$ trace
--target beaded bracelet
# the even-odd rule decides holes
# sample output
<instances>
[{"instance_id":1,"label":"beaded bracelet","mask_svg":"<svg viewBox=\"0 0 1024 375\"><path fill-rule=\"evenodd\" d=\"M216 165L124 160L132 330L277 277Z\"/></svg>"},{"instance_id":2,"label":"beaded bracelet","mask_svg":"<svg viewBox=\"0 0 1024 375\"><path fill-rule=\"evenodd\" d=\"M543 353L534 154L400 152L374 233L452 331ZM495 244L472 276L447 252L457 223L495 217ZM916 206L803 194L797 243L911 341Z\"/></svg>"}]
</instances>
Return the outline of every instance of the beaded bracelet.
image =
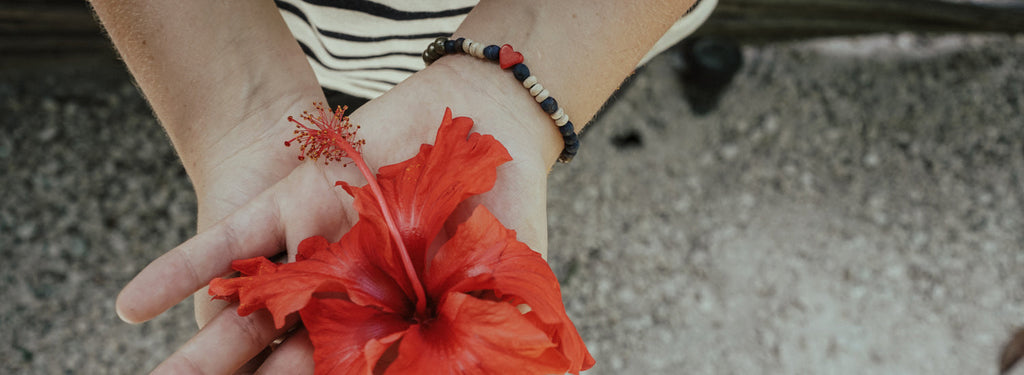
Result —
<instances>
[{"instance_id":1,"label":"beaded bracelet","mask_svg":"<svg viewBox=\"0 0 1024 375\"><path fill-rule=\"evenodd\" d=\"M496 45L487 45L464 38L452 40L445 37L436 38L421 55L428 66L445 55L457 53L462 53L488 61L498 62L499 66L504 70L511 70L512 74L527 89L544 112L550 115L564 140L564 147L558 160L563 163L569 163L577 153L580 147L579 138L569 117L547 90L539 83L537 78L530 74L530 70L523 62L523 55L515 51L512 46L506 44L500 47Z\"/></svg>"}]
</instances>

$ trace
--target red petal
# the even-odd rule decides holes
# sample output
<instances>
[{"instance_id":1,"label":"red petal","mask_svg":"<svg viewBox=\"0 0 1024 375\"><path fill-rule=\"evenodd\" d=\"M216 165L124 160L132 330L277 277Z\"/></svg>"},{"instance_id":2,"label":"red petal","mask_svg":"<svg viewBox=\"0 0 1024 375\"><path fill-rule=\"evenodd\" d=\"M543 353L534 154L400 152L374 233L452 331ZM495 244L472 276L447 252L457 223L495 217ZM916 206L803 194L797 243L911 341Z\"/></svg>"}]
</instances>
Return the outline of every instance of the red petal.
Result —
<instances>
[{"instance_id":1,"label":"red petal","mask_svg":"<svg viewBox=\"0 0 1024 375\"><path fill-rule=\"evenodd\" d=\"M376 306L390 312L405 314L413 307L411 299L390 273L383 268L388 266L373 256L385 251L389 242L386 229L361 219L337 244L331 244L330 251L320 252L310 259L328 264L331 268L330 275L338 279L341 284L345 285L349 299L354 303L365 306Z\"/></svg>"},{"instance_id":2,"label":"red petal","mask_svg":"<svg viewBox=\"0 0 1024 375\"><path fill-rule=\"evenodd\" d=\"M566 314L562 303L559 284L550 267L539 254L529 249L527 245L515 239L515 232L506 228L483 206L477 206L469 219L458 227L455 233L439 250L431 262L431 267L427 274L426 286L432 297L436 299L447 293L493 290L498 297L525 302L546 326L556 327L553 334L555 342L559 343L559 350L573 362L569 371L576 373L591 366L593 361L576 329Z\"/></svg>"},{"instance_id":3,"label":"red petal","mask_svg":"<svg viewBox=\"0 0 1024 375\"><path fill-rule=\"evenodd\" d=\"M219 279L211 281L210 294L217 298L239 300L238 314L243 316L265 308L270 311L278 328L282 328L288 315L304 307L314 293L318 291L345 292L345 287L332 277L323 275L322 263L305 261L298 263L292 263L279 266L275 271L252 276L229 279Z\"/></svg>"},{"instance_id":4,"label":"red petal","mask_svg":"<svg viewBox=\"0 0 1024 375\"><path fill-rule=\"evenodd\" d=\"M417 274L422 275L427 248L457 205L467 198L490 190L495 183L497 166L512 159L504 147L492 137L469 132L473 124L471 119L463 117L452 119L451 110L447 108L434 145L422 145L419 153L409 160L380 168L377 179L394 219ZM354 206L360 215L359 224L364 222L376 234L360 238L363 242L354 247L364 250L366 258L394 280L401 288L409 300L415 300L413 283L406 271L396 246L392 246L383 215L370 186L355 187L343 182L338 182L355 200Z\"/></svg>"},{"instance_id":5,"label":"red petal","mask_svg":"<svg viewBox=\"0 0 1024 375\"><path fill-rule=\"evenodd\" d=\"M308 306L300 311L303 322L308 330L314 347L315 374L342 374L365 375L370 374L378 360L388 347L398 340L410 324L397 315L383 312L373 308L360 306L344 300L318 298L310 302Z\"/></svg>"},{"instance_id":6,"label":"red petal","mask_svg":"<svg viewBox=\"0 0 1024 375\"><path fill-rule=\"evenodd\" d=\"M422 272L427 248L458 204L471 196L489 191L496 181L496 167L512 159L506 150L493 136L469 133L474 121L466 117L452 118L451 110L447 108L442 123L437 133L434 145L422 145L419 152L415 157L400 163L379 168L378 181L395 218L397 225L417 272Z\"/></svg>"},{"instance_id":7,"label":"red petal","mask_svg":"<svg viewBox=\"0 0 1024 375\"><path fill-rule=\"evenodd\" d=\"M325 238L321 236L314 236L305 239L299 243L297 248L296 261L301 261L311 257L316 253L328 249L330 245L329 241Z\"/></svg>"},{"instance_id":8,"label":"red petal","mask_svg":"<svg viewBox=\"0 0 1024 375\"><path fill-rule=\"evenodd\" d=\"M237 302L239 298L238 294L240 289L244 286L248 284L249 280L245 277L226 279L225 278L212 280L208 292L215 299L219 299L226 300L230 302ZM246 276L270 273L276 272L277 264L270 261L264 257L257 257L243 260L236 260L232 262L232 269L239 271Z\"/></svg>"},{"instance_id":9,"label":"red petal","mask_svg":"<svg viewBox=\"0 0 1024 375\"><path fill-rule=\"evenodd\" d=\"M367 186L361 187L355 187L338 180L337 185L345 189L354 199L354 206L359 214L359 220L356 225L364 228L360 234L353 234L353 229L339 241L345 243L347 248L358 249L363 257L391 278L411 301L415 295L411 281L406 272L397 248L392 243L385 220L371 189Z\"/></svg>"},{"instance_id":10,"label":"red petal","mask_svg":"<svg viewBox=\"0 0 1024 375\"><path fill-rule=\"evenodd\" d=\"M210 294L217 298L240 301L238 313L243 316L264 308L270 311L279 329L284 326L286 316L306 306L314 294L320 292L346 293L349 299L358 304L376 306L384 310L405 313L410 309L410 303L394 280L364 257L365 251L350 249L345 251L339 244L330 244L325 247L326 241L319 237L312 237L303 241L299 246L303 251L303 260L271 267L265 264L274 265L262 258L234 262L249 269L258 263L260 272L252 276L229 279L218 279L211 282ZM366 232L368 224L360 222L346 236L349 244L360 243Z\"/></svg>"},{"instance_id":11,"label":"red petal","mask_svg":"<svg viewBox=\"0 0 1024 375\"><path fill-rule=\"evenodd\" d=\"M564 373L569 365L565 357L554 349L554 345L546 334L536 327L513 306L503 302L496 302L477 299L461 293L451 293L440 308L438 317L435 321L410 327L401 341L397 358L386 370L384 374L422 374L426 375L449 374L546 374Z\"/></svg>"},{"instance_id":12,"label":"red petal","mask_svg":"<svg viewBox=\"0 0 1024 375\"><path fill-rule=\"evenodd\" d=\"M496 268L506 253L526 252L536 254L524 244L516 240L515 232L506 228L483 206L477 206L467 221L458 226L454 235L444 243L434 256L426 276L426 287L432 299L436 300L453 291L468 292L490 288L481 287L481 283L487 283L491 281ZM547 268L546 262L542 267ZM549 283L546 279L542 283Z\"/></svg>"},{"instance_id":13,"label":"red petal","mask_svg":"<svg viewBox=\"0 0 1024 375\"><path fill-rule=\"evenodd\" d=\"M264 257L258 257L242 260L234 260L231 265L233 269L242 273L243 275L248 276L266 273L271 273L275 271L278 266L278 264L272 262L268 259Z\"/></svg>"}]
</instances>

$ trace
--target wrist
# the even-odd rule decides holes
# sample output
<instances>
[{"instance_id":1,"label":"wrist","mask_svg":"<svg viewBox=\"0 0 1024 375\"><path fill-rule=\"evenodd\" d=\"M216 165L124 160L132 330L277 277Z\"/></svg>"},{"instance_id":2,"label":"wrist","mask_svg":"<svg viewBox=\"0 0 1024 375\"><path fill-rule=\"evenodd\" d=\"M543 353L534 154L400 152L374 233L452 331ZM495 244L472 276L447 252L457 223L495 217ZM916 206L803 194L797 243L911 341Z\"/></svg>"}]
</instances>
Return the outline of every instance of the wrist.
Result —
<instances>
[{"instance_id":1,"label":"wrist","mask_svg":"<svg viewBox=\"0 0 1024 375\"><path fill-rule=\"evenodd\" d=\"M366 104L352 115L353 122L362 125L368 159L375 165L384 165L403 160L416 152L420 143L432 143L440 117L445 107L451 108L455 116L467 116L474 120L474 131L494 136L508 149L516 164L547 171L555 162L563 146L563 140L551 119L538 105L517 80L497 66L468 56L453 55L445 57L409 78L384 95ZM402 133L403 149L397 149L393 141L376 140L378 132L387 133L384 137Z\"/></svg>"},{"instance_id":2,"label":"wrist","mask_svg":"<svg viewBox=\"0 0 1024 375\"><path fill-rule=\"evenodd\" d=\"M553 122L517 80L494 64L477 60L473 57L453 55L445 57L412 76L380 97L367 103L351 114L350 120L361 127L359 135L366 142L363 148L363 157L372 168L403 161L415 155L421 144L432 144L445 108L451 108L454 115L470 117L474 122L473 132L494 136L507 149L513 160L498 167L498 177L492 190L472 198L469 204L484 204L504 225L517 231L517 238L542 254L546 254L547 244L546 209L547 173L562 151L564 142Z\"/></svg>"},{"instance_id":3,"label":"wrist","mask_svg":"<svg viewBox=\"0 0 1024 375\"><path fill-rule=\"evenodd\" d=\"M302 162L297 159L297 149L284 147L284 142L293 136L293 127L287 121L288 115L296 115L310 109L312 101L324 101L322 93L318 89L292 92L277 96L275 101L268 99L258 110L246 112L225 112L217 121L224 121L209 125L222 127L223 131L211 139L193 140L185 145L175 139L174 144L189 176L197 196L199 224L200 228L221 218L288 174Z\"/></svg>"},{"instance_id":4,"label":"wrist","mask_svg":"<svg viewBox=\"0 0 1024 375\"><path fill-rule=\"evenodd\" d=\"M482 118L478 126L482 132L493 135L505 144L511 152L521 150L539 158L541 162L547 170L553 165L564 145L562 138L549 115L542 110L522 84L513 77L511 73L502 69L496 64L487 62L465 55L452 55L437 61L442 75L448 80L455 79L464 81L466 85L465 90L471 100L480 101L466 109L466 116L474 117L473 112L483 106L490 106L501 119Z\"/></svg>"}]
</instances>

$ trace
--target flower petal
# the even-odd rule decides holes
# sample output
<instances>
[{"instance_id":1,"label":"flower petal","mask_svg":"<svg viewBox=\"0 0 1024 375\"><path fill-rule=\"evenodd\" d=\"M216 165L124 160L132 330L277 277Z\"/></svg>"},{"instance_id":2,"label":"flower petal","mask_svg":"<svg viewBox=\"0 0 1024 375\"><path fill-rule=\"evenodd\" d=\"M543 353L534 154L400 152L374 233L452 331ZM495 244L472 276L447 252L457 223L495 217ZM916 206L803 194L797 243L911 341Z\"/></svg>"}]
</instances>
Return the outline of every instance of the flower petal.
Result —
<instances>
[{"instance_id":1,"label":"flower petal","mask_svg":"<svg viewBox=\"0 0 1024 375\"><path fill-rule=\"evenodd\" d=\"M232 302L239 302L239 291L251 281L244 277L239 277L237 278L220 278L212 280L210 284L209 293L214 299L220 299ZM251 259L237 260L233 261L231 265L234 270L239 271L245 276L249 276L276 272L278 264L272 262L264 257L249 258ZM246 315L258 309L247 309Z\"/></svg>"},{"instance_id":2,"label":"flower petal","mask_svg":"<svg viewBox=\"0 0 1024 375\"><path fill-rule=\"evenodd\" d=\"M408 300L393 279L365 258L365 251L358 249L344 249L345 243L352 247L363 241L359 237L366 237L367 224L359 222L339 244L329 244L321 237L310 237L300 243L299 247L302 260L286 264L277 265L263 258L256 258L234 262L233 267L250 276L228 279L217 279L211 282L210 293L215 298L240 301L238 313L243 316L264 308L270 310L279 329L283 326L288 315L306 306L315 292L345 293L354 302L361 305L377 306L387 311L406 312L410 307ZM259 271L252 275L253 270Z\"/></svg>"},{"instance_id":3,"label":"flower petal","mask_svg":"<svg viewBox=\"0 0 1024 375\"><path fill-rule=\"evenodd\" d=\"M387 348L400 338L410 324L398 315L383 312L377 309L357 305L345 300L330 298L314 298L300 313L314 347L315 374L319 375L332 374L341 374L364 375L371 374L374 367Z\"/></svg>"},{"instance_id":4,"label":"flower petal","mask_svg":"<svg viewBox=\"0 0 1024 375\"><path fill-rule=\"evenodd\" d=\"M360 252L360 256L380 270L399 286L409 300L414 300L415 294L411 280L404 267L398 248L394 246L385 220L371 189L367 186L361 187L355 187L339 180L337 185L345 189L354 199L354 206L359 214L359 220L356 225L361 227L361 231L353 234L355 228L341 238L341 242L345 248L350 248Z\"/></svg>"},{"instance_id":5,"label":"flower petal","mask_svg":"<svg viewBox=\"0 0 1024 375\"><path fill-rule=\"evenodd\" d=\"M426 287L432 298L439 298L447 293L491 290L500 298L527 304L546 328L553 327L554 341L559 344L559 350L573 363L568 371L576 373L592 366L594 362L573 324L566 314L557 279L549 266L539 254L529 249L527 245L515 239L515 231L507 229L483 206L478 206L467 221L458 226L455 233L437 252L427 273Z\"/></svg>"},{"instance_id":6,"label":"flower petal","mask_svg":"<svg viewBox=\"0 0 1024 375\"><path fill-rule=\"evenodd\" d=\"M438 319L427 324L413 325L405 334L399 346L397 359L387 367L385 374L420 374L427 375L450 374L549 374L564 373L570 364L565 357L558 352L548 336L536 327L513 306L507 303L482 300L474 298L462 293L451 293L440 308Z\"/></svg>"},{"instance_id":7,"label":"flower petal","mask_svg":"<svg viewBox=\"0 0 1024 375\"><path fill-rule=\"evenodd\" d=\"M490 135L469 134L474 122L468 117L452 118L451 110L447 107L433 146L422 145L418 154L411 159L379 169L378 181L395 218L396 222L417 272L423 272L425 251L458 204L471 196L489 191L496 181L496 167L512 159L503 145Z\"/></svg>"},{"instance_id":8,"label":"flower petal","mask_svg":"<svg viewBox=\"0 0 1024 375\"><path fill-rule=\"evenodd\" d=\"M411 293L402 288L392 273L385 269L390 266L374 256L390 250L389 239L386 233L386 229L362 219L337 243L331 245L331 251L318 253L312 260L324 262L332 267L331 274L346 286L349 299L354 303L365 306L376 306L390 312L405 313L413 308Z\"/></svg>"},{"instance_id":9,"label":"flower petal","mask_svg":"<svg viewBox=\"0 0 1024 375\"><path fill-rule=\"evenodd\" d=\"M302 265L302 269L292 266L279 273L284 265L275 264L262 257L238 260L232 263L233 268L248 276L226 279L216 279L210 282L209 293L213 298L239 302L238 314L243 316L265 308L271 311L277 327L282 328L288 315L302 307L316 289L344 291L344 287L336 283L332 285L325 282L331 280L315 277L316 271Z\"/></svg>"}]
</instances>

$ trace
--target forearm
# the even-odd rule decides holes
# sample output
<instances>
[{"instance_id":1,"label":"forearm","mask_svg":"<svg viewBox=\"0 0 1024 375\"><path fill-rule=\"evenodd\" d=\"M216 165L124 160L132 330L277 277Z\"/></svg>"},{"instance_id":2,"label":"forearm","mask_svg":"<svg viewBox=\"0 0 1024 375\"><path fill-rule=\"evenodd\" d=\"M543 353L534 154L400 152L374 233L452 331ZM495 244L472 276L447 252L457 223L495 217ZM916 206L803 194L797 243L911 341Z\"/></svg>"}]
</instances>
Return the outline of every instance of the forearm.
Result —
<instances>
[{"instance_id":1,"label":"forearm","mask_svg":"<svg viewBox=\"0 0 1024 375\"><path fill-rule=\"evenodd\" d=\"M623 1L607 0L569 0L555 1L527 0L515 1L483 0L468 16L455 35L490 44L509 43L522 53L531 71L567 111L578 130L588 122L622 81L632 72L640 60L674 22L678 20L695 1L691 0L668 1L662 0Z\"/></svg>"},{"instance_id":2,"label":"forearm","mask_svg":"<svg viewBox=\"0 0 1024 375\"><path fill-rule=\"evenodd\" d=\"M577 132L585 126L613 92L664 33L693 4L692 0L667 3L660 1L629 2L572 0L551 2L539 1L499 1L483 0L467 17L453 37L463 37L485 44L510 44L525 57L524 63L572 121ZM463 54L455 54L438 59L423 71L413 76L408 83L435 76L433 85L421 85L424 90L434 92L421 98L435 101L445 95L444 91L467 91L466 102L470 108L480 112L480 105L503 108L506 115L501 125L487 131L509 134L497 135L503 142L533 143L542 146L534 149L543 160L543 167L551 167L563 147L562 138L549 117L509 72L502 72L494 64ZM489 123L485 120L477 124L486 129ZM513 156L518 145L512 144Z\"/></svg>"},{"instance_id":3,"label":"forearm","mask_svg":"<svg viewBox=\"0 0 1024 375\"><path fill-rule=\"evenodd\" d=\"M553 123L518 81L494 64L464 55L452 55L441 58L382 97L370 102L353 115L353 120L367 130L367 158L379 165L396 162L412 155L416 148L393 149L384 141L378 141L373 133L380 126L387 127L386 132L400 132L414 140L413 144L432 142L433 127L422 128L446 106L451 106L457 115L474 117L477 131L496 136L509 150L515 160L501 169L502 173L493 193L506 198L489 202L506 225L517 229L533 248L544 253L546 249L546 224L542 221L519 220L524 217L543 217L546 190L545 173L558 157L564 144ZM484 0L472 11L454 35L489 44L510 43L525 56L525 62L571 117L578 131L590 120L625 77L629 75L643 56L663 34L694 2L689 0L656 6L647 1L629 3L610 1L498 1ZM503 213L517 211L539 213L502 217ZM508 199L518 194L541 198L529 200Z\"/></svg>"},{"instance_id":4,"label":"forearm","mask_svg":"<svg viewBox=\"0 0 1024 375\"><path fill-rule=\"evenodd\" d=\"M168 133L188 172L194 178L207 172L199 165L202 158L224 159L216 153L233 147L218 147L218 142L228 139L239 144L250 142L265 133L267 122L252 121L253 116L276 112L283 114L298 102L307 103L320 95L319 87L301 51L288 31L272 2L243 0L227 1L188 0L184 1L148 1L92 0L93 6L118 50Z\"/></svg>"}]
</instances>

